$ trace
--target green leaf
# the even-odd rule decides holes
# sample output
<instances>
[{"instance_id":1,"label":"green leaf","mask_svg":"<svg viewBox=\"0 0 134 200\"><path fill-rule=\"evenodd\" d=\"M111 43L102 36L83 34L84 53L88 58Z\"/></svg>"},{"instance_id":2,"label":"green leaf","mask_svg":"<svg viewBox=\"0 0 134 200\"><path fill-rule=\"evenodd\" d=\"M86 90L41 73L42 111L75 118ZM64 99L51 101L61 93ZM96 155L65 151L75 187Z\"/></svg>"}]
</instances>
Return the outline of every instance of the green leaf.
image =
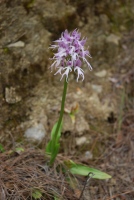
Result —
<instances>
[{"instance_id":1,"label":"green leaf","mask_svg":"<svg viewBox=\"0 0 134 200\"><path fill-rule=\"evenodd\" d=\"M54 161L59 151L60 145L61 144L57 144L56 146L55 144L55 148L51 155L50 163L51 165Z\"/></svg>"},{"instance_id":2,"label":"green leaf","mask_svg":"<svg viewBox=\"0 0 134 200\"><path fill-rule=\"evenodd\" d=\"M36 189L32 192L32 196L34 199L38 199L42 197L42 194L40 190Z\"/></svg>"},{"instance_id":3,"label":"green leaf","mask_svg":"<svg viewBox=\"0 0 134 200\"><path fill-rule=\"evenodd\" d=\"M18 148L15 148L15 152L19 153L18 154L22 152L24 152L24 148L20 147L16 147Z\"/></svg>"},{"instance_id":4,"label":"green leaf","mask_svg":"<svg viewBox=\"0 0 134 200\"><path fill-rule=\"evenodd\" d=\"M57 136L55 140L55 136L56 130L58 123L59 122L56 122L53 127L53 128L51 132L51 139L48 143L46 147L46 153L51 154L55 152L56 146L57 145L58 145L59 140L61 136L62 124L63 123L61 123ZM54 147L53 145L54 143Z\"/></svg>"},{"instance_id":5,"label":"green leaf","mask_svg":"<svg viewBox=\"0 0 134 200\"><path fill-rule=\"evenodd\" d=\"M0 152L4 153L3 152L5 151L3 146L4 145L0 144Z\"/></svg>"},{"instance_id":6,"label":"green leaf","mask_svg":"<svg viewBox=\"0 0 134 200\"><path fill-rule=\"evenodd\" d=\"M81 176L86 176L90 173L88 172L92 172L94 174L93 178L98 179L107 179L111 178L111 176L105 173L93 168L90 168L90 167L79 164L74 163L72 160L68 160L70 161L65 162L65 164L69 169L69 170L72 174L83 175Z\"/></svg>"},{"instance_id":7,"label":"green leaf","mask_svg":"<svg viewBox=\"0 0 134 200\"><path fill-rule=\"evenodd\" d=\"M53 127L51 134L51 139L48 143L46 147L46 153L51 156L50 160L50 164L52 164L54 161L59 151L60 146L59 142L60 136L61 138L62 123L62 121L59 128L58 133L59 134L55 135L56 133L56 131L58 123L57 121Z\"/></svg>"},{"instance_id":8,"label":"green leaf","mask_svg":"<svg viewBox=\"0 0 134 200\"><path fill-rule=\"evenodd\" d=\"M51 134L51 139L53 140L55 138L55 134L58 123L59 122L56 122L53 127ZM56 144L58 142L61 136L62 124L64 123L61 122L58 132L56 140Z\"/></svg>"},{"instance_id":9,"label":"green leaf","mask_svg":"<svg viewBox=\"0 0 134 200\"><path fill-rule=\"evenodd\" d=\"M60 200L58 197L54 196L54 200Z\"/></svg>"},{"instance_id":10,"label":"green leaf","mask_svg":"<svg viewBox=\"0 0 134 200\"><path fill-rule=\"evenodd\" d=\"M50 140L46 146L46 152L47 154L51 154L52 153L51 149L52 151L52 141Z\"/></svg>"}]
</instances>

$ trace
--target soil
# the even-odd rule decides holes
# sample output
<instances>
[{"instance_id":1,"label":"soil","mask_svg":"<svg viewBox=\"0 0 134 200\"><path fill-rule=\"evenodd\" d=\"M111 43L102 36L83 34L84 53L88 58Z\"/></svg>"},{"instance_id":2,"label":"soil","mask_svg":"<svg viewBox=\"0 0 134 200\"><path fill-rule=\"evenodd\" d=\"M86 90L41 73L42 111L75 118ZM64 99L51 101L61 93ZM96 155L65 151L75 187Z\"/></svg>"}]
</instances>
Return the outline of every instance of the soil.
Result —
<instances>
[{"instance_id":1,"label":"soil","mask_svg":"<svg viewBox=\"0 0 134 200\"><path fill-rule=\"evenodd\" d=\"M5 151L0 147L0 200L28 199L56 199L113 200L134 200L134 113L133 109L134 95L134 71L133 67L134 63L134 26L133 14L134 6L133 0L125 1L89 1L84 0L76 1L67 0L69 1L25 0L16 0L12 1L4 0L0 0L0 7L0 87L0 143ZM87 36L87 41L92 57L89 61L93 67L93 71L89 71L84 65L85 77L85 81L76 83L75 73L70 75L66 103L64 113L64 123L62 133L60 151L53 168L45 169L41 166L46 166L47 158L44 154L44 149L50 137L51 130L59 115L63 85L63 81L59 81L60 76L53 76L54 72L50 73L50 62L49 57L52 57L52 52L48 49L53 40L58 38L67 27L70 31L78 27L83 36ZM73 177L69 174L57 173L57 166L62 166L65 159L71 159L78 163L82 163L108 173L113 177L108 180L98 180L92 179L86 184L88 177ZM38 137L30 136L30 139L26 134L28 130L38 131ZM41 191L42 197L37 198L33 197L33 193ZM75 109L77 111L73 120L70 117L70 112ZM71 176L73 186L65 179ZM43 134L40 139L39 133ZM53 198L53 194L58 197ZM86 186L83 192L85 183Z\"/></svg>"}]
</instances>

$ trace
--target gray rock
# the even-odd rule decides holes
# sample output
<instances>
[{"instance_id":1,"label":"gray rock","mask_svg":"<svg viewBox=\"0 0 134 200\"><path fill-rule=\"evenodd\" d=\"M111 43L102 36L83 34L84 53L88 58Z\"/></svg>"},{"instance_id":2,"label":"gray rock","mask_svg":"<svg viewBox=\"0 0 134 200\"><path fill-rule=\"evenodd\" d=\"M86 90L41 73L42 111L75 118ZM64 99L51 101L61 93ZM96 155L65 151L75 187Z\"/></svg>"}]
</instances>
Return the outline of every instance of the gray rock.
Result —
<instances>
[{"instance_id":1,"label":"gray rock","mask_svg":"<svg viewBox=\"0 0 134 200\"><path fill-rule=\"evenodd\" d=\"M99 85L92 84L91 86L93 90L97 93L101 93L102 91L102 87L103 86Z\"/></svg>"},{"instance_id":2,"label":"gray rock","mask_svg":"<svg viewBox=\"0 0 134 200\"><path fill-rule=\"evenodd\" d=\"M100 78L104 78L107 74L107 71L103 69L103 70L96 72L95 75Z\"/></svg>"},{"instance_id":3,"label":"gray rock","mask_svg":"<svg viewBox=\"0 0 134 200\"><path fill-rule=\"evenodd\" d=\"M6 86L5 91L5 99L7 103L12 104L16 103L20 101L21 101L21 98L18 94L17 96L16 89L17 88L11 87L7 88Z\"/></svg>"},{"instance_id":4,"label":"gray rock","mask_svg":"<svg viewBox=\"0 0 134 200\"><path fill-rule=\"evenodd\" d=\"M26 44L22 41L17 41L17 42L9 44L7 47L24 47L25 45Z\"/></svg>"},{"instance_id":5,"label":"gray rock","mask_svg":"<svg viewBox=\"0 0 134 200\"><path fill-rule=\"evenodd\" d=\"M85 154L85 159L88 159L86 160L91 159L93 158L93 155L91 151L86 151Z\"/></svg>"},{"instance_id":6,"label":"gray rock","mask_svg":"<svg viewBox=\"0 0 134 200\"><path fill-rule=\"evenodd\" d=\"M83 136L79 138L76 138L76 145L79 146L80 146L86 143L87 142L87 138L84 136Z\"/></svg>"},{"instance_id":7,"label":"gray rock","mask_svg":"<svg viewBox=\"0 0 134 200\"><path fill-rule=\"evenodd\" d=\"M37 124L34 125L36 126L31 127L26 130L24 135L28 140L32 140L36 141L41 142L42 140L45 136L46 132L44 127L41 123L37 123Z\"/></svg>"},{"instance_id":8,"label":"gray rock","mask_svg":"<svg viewBox=\"0 0 134 200\"><path fill-rule=\"evenodd\" d=\"M106 41L109 43L114 43L115 45L119 45L119 42L121 38L118 36L114 34L110 34L107 38Z\"/></svg>"}]
</instances>

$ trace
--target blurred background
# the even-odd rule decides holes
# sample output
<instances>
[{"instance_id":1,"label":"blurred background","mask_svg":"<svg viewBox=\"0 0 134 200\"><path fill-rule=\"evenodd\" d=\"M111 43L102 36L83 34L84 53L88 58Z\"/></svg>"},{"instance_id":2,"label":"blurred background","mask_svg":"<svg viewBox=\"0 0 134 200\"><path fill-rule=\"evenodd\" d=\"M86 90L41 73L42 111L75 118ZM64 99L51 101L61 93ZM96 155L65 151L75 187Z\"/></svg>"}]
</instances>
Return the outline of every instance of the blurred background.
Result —
<instances>
[{"instance_id":1,"label":"blurred background","mask_svg":"<svg viewBox=\"0 0 134 200\"><path fill-rule=\"evenodd\" d=\"M59 81L61 76L53 76L54 72L50 73L50 69L51 61L48 59L53 56L53 52L49 48L53 41L59 38L62 32L66 29L71 31L77 28L87 40L86 44L92 56L89 61L94 69L91 71L83 64L85 72L85 78L84 82L76 82L75 74L70 75L69 85L66 103L62 142L63 147L61 152L68 155L68 153L75 156L84 155L85 160L92 159L100 156L103 151L113 142L117 144L124 141L123 128L132 124L133 110L133 81L134 71L133 67L134 61L134 4L133 0L118 0L114 1L104 0L56 0L16 0L12 1L6 0L1 0L0 5L0 100L0 143L8 148L33 139L44 148L45 144L49 137L51 128L59 116L61 98L63 86L63 81ZM70 116L71 111L77 111L73 120ZM70 138L72 138L72 142L70 145Z\"/></svg>"},{"instance_id":2,"label":"blurred background","mask_svg":"<svg viewBox=\"0 0 134 200\"><path fill-rule=\"evenodd\" d=\"M30 146L36 145L43 149L50 136L50 132L53 125L59 117L61 98L63 86L63 81L60 81L60 76L53 76L54 72L50 73L50 69L51 61L48 59L53 56L53 52L49 48L53 41L59 38L62 32L66 29L72 31L77 28L87 40L86 44L92 56L89 60L94 70L90 71L83 63L85 74L85 81L76 83L75 73L70 75L69 85L66 102L61 143L61 153L66 156L73 156L81 162L92 165L99 166L104 169L108 168L111 174L117 176L111 184L115 185L119 181L120 188L126 188L132 180L132 164L134 153L133 145L134 141L134 114L133 110L134 94L134 11L134 0L128 0L56 0L1 0L0 3L0 143L7 149L23 145ZM70 116L71 113L75 113L72 119ZM119 166L125 166L121 170ZM133 199L129 197L124 199Z\"/></svg>"}]
</instances>

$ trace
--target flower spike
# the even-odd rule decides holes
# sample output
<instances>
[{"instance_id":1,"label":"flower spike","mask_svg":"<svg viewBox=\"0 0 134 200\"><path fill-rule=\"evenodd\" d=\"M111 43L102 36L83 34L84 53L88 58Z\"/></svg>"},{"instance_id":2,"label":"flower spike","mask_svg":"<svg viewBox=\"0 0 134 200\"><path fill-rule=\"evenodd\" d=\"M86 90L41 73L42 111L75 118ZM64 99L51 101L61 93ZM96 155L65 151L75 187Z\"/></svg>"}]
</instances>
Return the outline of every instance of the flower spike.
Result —
<instances>
[{"instance_id":1,"label":"flower spike","mask_svg":"<svg viewBox=\"0 0 134 200\"><path fill-rule=\"evenodd\" d=\"M83 38L81 40L81 32L80 34L76 28L73 32L69 33L68 30L66 30L62 33L60 38L58 40L54 41L57 44L51 45L50 49L51 47L53 50L57 50L57 53L54 53L54 57L50 59L54 61L50 68L52 70L54 66L56 70L57 68L57 71L54 75L59 74L61 75L61 81L64 76L66 77L66 80L68 80L69 73L73 71L77 73L77 80L78 82L80 75L82 78L82 82L84 79L84 72L81 68L82 64L82 61L86 63L90 70L92 70L92 68L90 64L87 60L86 57L91 57L88 50L85 50L84 46L86 42L87 39Z\"/></svg>"}]
</instances>

